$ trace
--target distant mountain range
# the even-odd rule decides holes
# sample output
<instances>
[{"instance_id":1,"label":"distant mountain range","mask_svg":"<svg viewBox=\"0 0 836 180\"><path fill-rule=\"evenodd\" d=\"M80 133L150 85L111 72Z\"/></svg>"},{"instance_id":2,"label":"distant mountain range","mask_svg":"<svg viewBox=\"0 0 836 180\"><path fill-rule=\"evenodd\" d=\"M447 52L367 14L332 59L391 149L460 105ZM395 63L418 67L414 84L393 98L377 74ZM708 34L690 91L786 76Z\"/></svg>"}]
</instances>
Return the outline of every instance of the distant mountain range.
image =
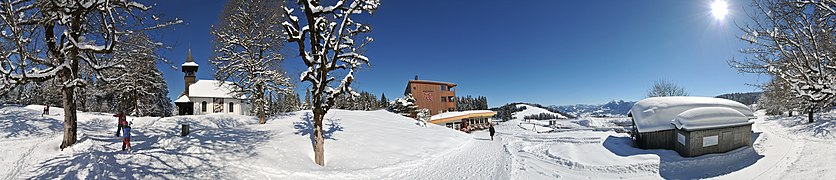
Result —
<instances>
[{"instance_id":1,"label":"distant mountain range","mask_svg":"<svg viewBox=\"0 0 836 180\"><path fill-rule=\"evenodd\" d=\"M599 105L579 104L573 105L555 106L553 105L548 107L551 109L556 109L562 112L578 117L626 117L628 112L637 101L631 101L615 100L604 104Z\"/></svg>"},{"instance_id":2,"label":"distant mountain range","mask_svg":"<svg viewBox=\"0 0 836 180\"><path fill-rule=\"evenodd\" d=\"M582 117L626 117L631 108L637 101L614 100L607 103L598 105L582 104L555 106L557 105L544 106L532 103L524 103L520 102L516 103L510 103L500 107L490 109L498 112L497 116L506 119L512 118L511 114L522 110L516 108L516 104L526 104L546 109L552 112L561 114L569 118ZM762 92L747 92L745 93L729 93L716 96L718 98L723 98L733 100L748 105L756 103Z\"/></svg>"}]
</instances>

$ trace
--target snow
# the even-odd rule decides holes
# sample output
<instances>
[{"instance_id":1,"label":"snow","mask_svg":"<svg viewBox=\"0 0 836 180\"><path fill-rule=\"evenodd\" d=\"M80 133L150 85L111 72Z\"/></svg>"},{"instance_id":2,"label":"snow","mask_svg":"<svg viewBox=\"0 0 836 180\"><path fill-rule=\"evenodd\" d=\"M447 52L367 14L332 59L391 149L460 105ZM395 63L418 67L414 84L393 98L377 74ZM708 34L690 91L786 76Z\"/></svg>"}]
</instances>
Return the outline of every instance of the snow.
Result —
<instances>
[{"instance_id":1,"label":"snow","mask_svg":"<svg viewBox=\"0 0 836 180\"><path fill-rule=\"evenodd\" d=\"M183 95L181 96L176 100L173 102L178 103L180 103L191 102L189 98L187 97L189 96Z\"/></svg>"},{"instance_id":2,"label":"snow","mask_svg":"<svg viewBox=\"0 0 836 180\"><path fill-rule=\"evenodd\" d=\"M39 116L43 106L6 106L0 109L0 132L0 162L9 166L0 167L0 177L8 178L41 179L87 178L126 179L202 179L210 178L235 179L371 179L402 177L419 177L414 173L430 173L419 170L430 162L451 163L453 159L436 159L440 156L452 158L450 153L466 153L459 147L486 148L476 143L472 135L433 124L422 127L415 124L415 120L385 111L356 111L332 110L325 116L324 127L326 139L326 167L320 167L313 162L312 139L312 113L308 111L298 111L273 118L263 125L257 125L257 117L217 114L207 115L181 116L164 118L152 117L128 117L134 124L132 141L134 152L130 153L119 152L121 140L114 137L116 120L111 114L79 112L79 143L61 151L57 148L61 141L63 109L52 107L50 116ZM193 133L186 137L178 136L181 124L189 124ZM501 146L493 145L493 154L501 153ZM22 147L16 143L26 143Z\"/></svg>"},{"instance_id":3,"label":"snow","mask_svg":"<svg viewBox=\"0 0 836 180\"><path fill-rule=\"evenodd\" d=\"M199 65L197 63L193 62L186 62L181 65L182 66L191 66L198 67Z\"/></svg>"},{"instance_id":4,"label":"snow","mask_svg":"<svg viewBox=\"0 0 836 180\"><path fill-rule=\"evenodd\" d=\"M525 107L526 109L519 112L514 113L513 115L514 119L522 119L526 116L530 115L534 115L543 113L555 115L557 117L565 119L566 117L560 114L556 113L554 113L546 109L541 108L525 104L518 104L517 107Z\"/></svg>"},{"instance_id":5,"label":"snow","mask_svg":"<svg viewBox=\"0 0 836 180\"><path fill-rule=\"evenodd\" d=\"M451 117L462 116L472 114L491 113L495 111L487 110L469 110L467 111L455 111L447 112L431 116L430 120L442 119Z\"/></svg>"},{"instance_id":6,"label":"snow","mask_svg":"<svg viewBox=\"0 0 836 180\"><path fill-rule=\"evenodd\" d=\"M199 80L193 84L189 86L189 97L203 97L226 98L232 98L232 90L234 87L232 84L232 82L224 81L222 86L217 86L222 82L215 80Z\"/></svg>"},{"instance_id":7,"label":"snow","mask_svg":"<svg viewBox=\"0 0 836 180\"><path fill-rule=\"evenodd\" d=\"M722 107L702 107L700 108L696 108L685 111L676 116L673 123L677 129L682 129L688 131L692 131L706 129L728 127L738 126L752 124L747 117L738 111L733 109Z\"/></svg>"},{"instance_id":8,"label":"snow","mask_svg":"<svg viewBox=\"0 0 836 180\"><path fill-rule=\"evenodd\" d=\"M819 114L815 123L806 123L805 117L764 116L763 111L757 111L753 126L753 145L726 152L692 157L681 157L673 150L635 148L629 135L612 131L589 130L592 124L620 123L623 118L604 123L603 117L593 120L555 120L564 123L576 123L564 131L536 132L522 128L526 126L544 123L535 119L531 125L516 119L496 124L497 134L492 141L485 130L468 134L432 124L420 128L414 120L384 111L358 111L330 110L324 120L326 166L322 167L313 163L310 111L299 111L271 118L266 124L259 125L255 117L232 115L203 115L168 117L127 117L133 124L133 153L118 152L120 140L114 136L116 119L107 113L78 112L78 143L62 151L57 148L62 138L62 108L52 107L51 114L40 117L42 105L0 107L0 165L0 178L9 179L303 179L705 179L829 179L836 176L836 154L831 153L836 146L836 137L827 132L836 131L836 112ZM192 133L185 137L178 136L180 124L190 124Z\"/></svg>"},{"instance_id":9,"label":"snow","mask_svg":"<svg viewBox=\"0 0 836 180\"><path fill-rule=\"evenodd\" d=\"M677 115L687 110L700 107L724 107L734 109L738 111L748 118L754 118L752 110L740 103L730 100L718 98L702 97L689 97L676 96L672 97L654 97L645 99L638 102L632 107L630 113L635 121L637 132L650 132L666 130L670 130L675 127L670 123Z\"/></svg>"}]
</instances>

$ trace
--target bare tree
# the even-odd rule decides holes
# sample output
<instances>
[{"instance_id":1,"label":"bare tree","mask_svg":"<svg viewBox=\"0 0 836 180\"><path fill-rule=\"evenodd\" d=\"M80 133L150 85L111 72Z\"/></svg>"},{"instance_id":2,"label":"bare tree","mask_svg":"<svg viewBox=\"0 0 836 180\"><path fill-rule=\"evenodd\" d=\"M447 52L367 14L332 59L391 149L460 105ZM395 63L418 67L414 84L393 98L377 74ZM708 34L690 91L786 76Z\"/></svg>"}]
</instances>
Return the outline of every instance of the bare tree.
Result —
<instances>
[{"instance_id":1,"label":"bare tree","mask_svg":"<svg viewBox=\"0 0 836 180\"><path fill-rule=\"evenodd\" d=\"M240 97L247 96L255 103L255 110L258 115L260 124L266 123L266 114L270 97L270 94L288 94L293 93L291 83L281 66L284 58L280 55L285 37L281 23L284 19L283 6L283 1L269 0L230 0L226 5L220 17L220 24L213 27L211 32L214 36L214 53L211 63L216 67L215 78L220 80L231 81L235 87L232 91L233 95Z\"/></svg>"},{"instance_id":2,"label":"bare tree","mask_svg":"<svg viewBox=\"0 0 836 180\"><path fill-rule=\"evenodd\" d=\"M761 97L758 101L758 105L761 109L765 109L768 114L772 115L776 115L780 114L787 111L789 116L792 116L794 111L799 110L803 108L804 102L800 99L795 97L791 94L789 84L781 81L781 79L775 78L770 81L770 82L763 86L764 92Z\"/></svg>"},{"instance_id":3,"label":"bare tree","mask_svg":"<svg viewBox=\"0 0 836 180\"><path fill-rule=\"evenodd\" d=\"M50 0L23 0L13 1L7 0L0 3L0 30L2 30L2 47L0 59L0 69L3 79L0 83L0 90L6 91L7 87L34 81L41 82L57 78L60 84L63 98L64 118L64 137L60 148L66 148L76 142L77 121L74 89L85 85L84 80L79 74L81 63L97 72L105 69L123 67L119 59L107 58L107 55L113 53L116 44L121 43L120 38L125 35L140 31L156 29L181 22L177 20L159 23L159 17L149 14L151 7L129 0L82 0L72 1ZM102 76L96 79L107 81L108 77Z\"/></svg>"},{"instance_id":4,"label":"bare tree","mask_svg":"<svg viewBox=\"0 0 836 180\"><path fill-rule=\"evenodd\" d=\"M740 51L752 56L743 60L732 60L728 63L740 72L768 74L787 86L790 96L799 99L803 102L804 110L808 115L808 122L814 122L813 113L831 107L836 97L836 62L834 58L834 50L836 46L834 42L834 18L836 18L832 9L833 1L820 2L791 0L753 0L752 5L754 9L749 15L752 22L739 27L745 34L740 38L744 41L750 43L752 47Z\"/></svg>"},{"instance_id":5,"label":"bare tree","mask_svg":"<svg viewBox=\"0 0 836 180\"><path fill-rule=\"evenodd\" d=\"M334 103L334 99L341 94L348 94L352 96L357 96L350 86L354 79L354 71L364 64L368 64L368 58L362 54L365 45L373 40L367 33L371 30L370 26L353 20L352 16L367 13L372 14L380 4L380 0L339 0L330 5L323 5L321 0L296 0L293 4L296 8L285 8L285 12L289 19L282 24L289 36L288 41L296 44L299 55L308 69L301 73L300 80L312 83L310 90L312 94L311 104L314 116L314 150L316 164L325 166L324 151L324 138L322 128L324 116ZM348 70L339 82L335 82L338 70ZM299 14L303 19L293 14Z\"/></svg>"},{"instance_id":6,"label":"bare tree","mask_svg":"<svg viewBox=\"0 0 836 180\"><path fill-rule=\"evenodd\" d=\"M689 94L685 89L673 83L669 82L665 80L658 80L660 81L655 81L653 85L649 91L648 89L647 97L654 97L675 96L688 96Z\"/></svg>"}]
</instances>

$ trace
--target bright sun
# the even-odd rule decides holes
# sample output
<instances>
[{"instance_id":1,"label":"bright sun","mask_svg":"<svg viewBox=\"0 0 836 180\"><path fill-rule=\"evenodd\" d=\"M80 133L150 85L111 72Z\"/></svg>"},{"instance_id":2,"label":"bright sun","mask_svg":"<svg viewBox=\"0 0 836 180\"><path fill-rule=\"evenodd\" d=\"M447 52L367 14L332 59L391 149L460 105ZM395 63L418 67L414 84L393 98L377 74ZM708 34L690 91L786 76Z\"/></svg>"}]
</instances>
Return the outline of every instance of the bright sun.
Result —
<instances>
[{"instance_id":1,"label":"bright sun","mask_svg":"<svg viewBox=\"0 0 836 180\"><path fill-rule=\"evenodd\" d=\"M715 0L711 5L711 12L714 17L718 19L723 19L728 13L728 8L727 10L728 5L726 1L722 0Z\"/></svg>"}]
</instances>

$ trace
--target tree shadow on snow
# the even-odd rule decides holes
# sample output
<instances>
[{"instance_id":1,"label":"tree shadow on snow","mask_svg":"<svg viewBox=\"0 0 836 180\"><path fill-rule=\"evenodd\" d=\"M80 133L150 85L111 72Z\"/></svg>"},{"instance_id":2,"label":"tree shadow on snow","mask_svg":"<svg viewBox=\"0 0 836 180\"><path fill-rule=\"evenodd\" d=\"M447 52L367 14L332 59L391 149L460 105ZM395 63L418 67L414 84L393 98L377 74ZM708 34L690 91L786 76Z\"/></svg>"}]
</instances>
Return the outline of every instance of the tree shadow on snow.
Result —
<instances>
[{"instance_id":1,"label":"tree shadow on snow","mask_svg":"<svg viewBox=\"0 0 836 180\"><path fill-rule=\"evenodd\" d=\"M18 138L34 136L41 136L57 132L63 131L63 124L62 120L53 119L47 116L42 117L40 112L38 112L23 108L22 106L14 106L9 105L0 107L0 137L5 138Z\"/></svg>"},{"instance_id":2,"label":"tree shadow on snow","mask_svg":"<svg viewBox=\"0 0 836 180\"><path fill-rule=\"evenodd\" d=\"M76 146L86 146L81 144L89 143L91 147L83 149L79 152L64 154L39 163L33 169L27 179L62 179L67 178L96 179L100 178L113 179L221 179L228 178L230 172L224 172L224 163L217 161L238 160L255 155L254 149L258 144L268 141L270 133L266 131L258 131L243 127L225 127L221 128L198 124L191 124L198 130L184 137L179 136L180 127L147 127L133 127L131 141L133 153L120 152L122 143L121 138L114 137L115 128L106 128L108 133L90 134L85 134L81 136ZM92 121L96 123L113 124L103 121ZM228 122L233 120L218 120Z\"/></svg>"},{"instance_id":3,"label":"tree shadow on snow","mask_svg":"<svg viewBox=\"0 0 836 180\"><path fill-rule=\"evenodd\" d=\"M660 157L659 167L659 171L660 176L666 179L698 179L715 177L737 171L752 165L765 156L759 154L750 146L742 147L728 152L715 154L708 154L695 157L682 157L676 151L663 149L644 149L636 148L633 140L629 137L618 137L610 136L603 142L603 146L611 152L619 156L625 157L648 154ZM753 143L760 134L760 133L753 133Z\"/></svg>"},{"instance_id":4,"label":"tree shadow on snow","mask_svg":"<svg viewBox=\"0 0 836 180\"><path fill-rule=\"evenodd\" d=\"M789 131L799 135L806 136L819 139L828 140L836 139L836 134L833 134L833 131L836 131L836 114L830 113L823 114L819 113L820 114L814 114L814 123L808 123L808 119L807 114L804 114L791 117L777 116L770 116L764 119L767 121L775 121L779 124L784 127Z\"/></svg>"},{"instance_id":5,"label":"tree shadow on snow","mask_svg":"<svg viewBox=\"0 0 836 180\"><path fill-rule=\"evenodd\" d=\"M294 122L294 129L298 130L294 134L305 136L309 136L311 143L311 147L315 149L315 144L314 127L312 113L308 112L303 115L301 121ZM326 128L327 125L327 129L323 129L323 135L324 139L329 140L339 140L333 137L335 132L344 130L344 126L341 126L340 119L333 119L325 118L323 122L323 128Z\"/></svg>"}]
</instances>

